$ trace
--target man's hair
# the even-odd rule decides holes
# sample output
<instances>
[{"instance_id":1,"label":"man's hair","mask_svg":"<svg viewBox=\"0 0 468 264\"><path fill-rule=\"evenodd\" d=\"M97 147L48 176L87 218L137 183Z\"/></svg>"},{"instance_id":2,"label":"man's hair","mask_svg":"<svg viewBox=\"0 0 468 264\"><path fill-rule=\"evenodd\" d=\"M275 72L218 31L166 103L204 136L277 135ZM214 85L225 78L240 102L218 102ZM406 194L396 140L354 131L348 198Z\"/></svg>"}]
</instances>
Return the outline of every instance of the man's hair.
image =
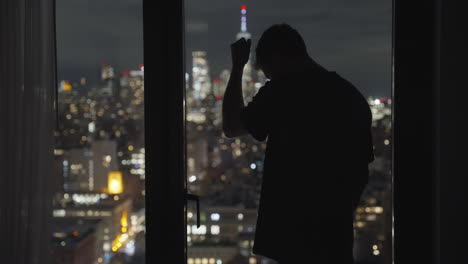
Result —
<instances>
[{"instance_id":1,"label":"man's hair","mask_svg":"<svg viewBox=\"0 0 468 264\"><path fill-rule=\"evenodd\" d=\"M289 24L276 24L268 28L262 35L257 44L256 50L256 57L255 68L260 69L265 65L269 65L271 62L271 58L273 54L278 54L284 56L289 56L293 57L302 56L307 56L307 51L305 43L303 39L296 29L292 28Z\"/></svg>"}]
</instances>

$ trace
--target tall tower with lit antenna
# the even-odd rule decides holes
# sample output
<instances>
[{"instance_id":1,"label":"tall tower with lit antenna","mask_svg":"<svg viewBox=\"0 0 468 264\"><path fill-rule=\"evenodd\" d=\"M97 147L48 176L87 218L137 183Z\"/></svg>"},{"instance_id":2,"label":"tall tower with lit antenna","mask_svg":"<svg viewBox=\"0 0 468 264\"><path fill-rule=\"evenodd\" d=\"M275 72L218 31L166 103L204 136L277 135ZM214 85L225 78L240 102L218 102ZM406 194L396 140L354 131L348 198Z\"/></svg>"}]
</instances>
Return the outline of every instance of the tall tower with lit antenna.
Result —
<instances>
[{"instance_id":1,"label":"tall tower with lit antenna","mask_svg":"<svg viewBox=\"0 0 468 264\"><path fill-rule=\"evenodd\" d=\"M242 5L241 8L241 26L240 31L237 35L237 39L239 39L243 37L246 39L250 39L251 38L251 34L248 32L247 31L247 20L246 16L247 10L246 5Z\"/></svg>"},{"instance_id":2,"label":"tall tower with lit antenna","mask_svg":"<svg viewBox=\"0 0 468 264\"><path fill-rule=\"evenodd\" d=\"M251 65L250 58L244 68L242 81L242 85L244 92L243 91L244 97L244 101L250 101L255 94L255 90L254 83L252 77L252 67ZM241 24L240 31L237 35L236 38L237 40L241 38L250 39L251 39L251 35L247 30L247 9L246 5L241 5Z\"/></svg>"}]
</instances>

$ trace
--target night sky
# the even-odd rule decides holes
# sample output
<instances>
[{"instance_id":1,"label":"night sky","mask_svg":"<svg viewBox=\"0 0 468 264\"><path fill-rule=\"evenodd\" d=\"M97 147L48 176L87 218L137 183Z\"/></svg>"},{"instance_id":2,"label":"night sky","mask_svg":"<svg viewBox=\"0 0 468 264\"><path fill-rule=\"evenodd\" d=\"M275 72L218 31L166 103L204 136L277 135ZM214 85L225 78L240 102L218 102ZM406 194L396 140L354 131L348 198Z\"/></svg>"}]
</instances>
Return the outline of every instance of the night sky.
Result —
<instances>
[{"instance_id":1,"label":"night sky","mask_svg":"<svg viewBox=\"0 0 468 264\"><path fill-rule=\"evenodd\" d=\"M392 0L289 0L224 1L216 0L186 0L186 38L187 72L191 67L191 53L194 49L207 51L210 68L211 78L217 77L222 69L230 67L229 44L235 40L235 36L240 30L240 5L247 4L247 29L252 35L253 47L263 31L271 25L277 23L287 23L296 28L305 39L309 53L317 62L329 70L336 71L356 85L364 95L383 96L391 96L391 48ZM117 72L137 68L143 61L142 0L57 0L57 47L59 80L64 79L77 81L82 75L92 81L98 78L101 61L106 61L115 67Z\"/></svg>"}]
</instances>

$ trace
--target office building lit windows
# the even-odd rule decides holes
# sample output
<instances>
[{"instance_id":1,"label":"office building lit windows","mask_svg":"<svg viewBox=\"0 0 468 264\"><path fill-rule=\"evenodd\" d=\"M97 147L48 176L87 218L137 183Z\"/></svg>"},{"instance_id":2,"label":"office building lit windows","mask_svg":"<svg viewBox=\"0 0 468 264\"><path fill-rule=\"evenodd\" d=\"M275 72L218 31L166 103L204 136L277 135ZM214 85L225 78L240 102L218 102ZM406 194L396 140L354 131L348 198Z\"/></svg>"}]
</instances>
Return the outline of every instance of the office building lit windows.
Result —
<instances>
[{"instance_id":1,"label":"office building lit windows","mask_svg":"<svg viewBox=\"0 0 468 264\"><path fill-rule=\"evenodd\" d=\"M72 3L65 1L56 1L56 28L58 93L57 102L57 126L54 132L55 142L54 152L59 178L54 193L51 225L55 233L63 233L71 238L66 240L56 237L51 238L53 258L63 260L65 256L85 258L82 262L107 264L117 262L124 254L129 262L142 263L145 252L145 161L144 108L144 86L142 1L136 0L132 5L132 11L124 14L118 10L125 7L120 3L115 3L112 8L102 8L99 3ZM116 36L108 35L110 27L97 27L97 25L121 23L129 26L120 29ZM119 50L125 46L125 51Z\"/></svg>"}]
</instances>

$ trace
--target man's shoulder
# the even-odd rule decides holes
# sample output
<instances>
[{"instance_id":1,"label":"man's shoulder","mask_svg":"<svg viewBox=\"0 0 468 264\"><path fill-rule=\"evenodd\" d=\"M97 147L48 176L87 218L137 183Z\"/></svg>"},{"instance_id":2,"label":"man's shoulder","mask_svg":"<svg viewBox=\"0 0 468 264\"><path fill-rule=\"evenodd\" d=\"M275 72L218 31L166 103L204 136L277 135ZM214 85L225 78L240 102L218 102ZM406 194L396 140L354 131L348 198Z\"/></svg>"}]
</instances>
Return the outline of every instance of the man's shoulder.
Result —
<instances>
[{"instance_id":1,"label":"man's shoulder","mask_svg":"<svg viewBox=\"0 0 468 264\"><path fill-rule=\"evenodd\" d=\"M339 74L335 72L330 72L331 77L335 82L335 86L338 88L342 88L345 93L346 91L348 95L352 97L353 101L357 101L364 102L367 104L367 101L364 96L358 88L350 81Z\"/></svg>"}]
</instances>

